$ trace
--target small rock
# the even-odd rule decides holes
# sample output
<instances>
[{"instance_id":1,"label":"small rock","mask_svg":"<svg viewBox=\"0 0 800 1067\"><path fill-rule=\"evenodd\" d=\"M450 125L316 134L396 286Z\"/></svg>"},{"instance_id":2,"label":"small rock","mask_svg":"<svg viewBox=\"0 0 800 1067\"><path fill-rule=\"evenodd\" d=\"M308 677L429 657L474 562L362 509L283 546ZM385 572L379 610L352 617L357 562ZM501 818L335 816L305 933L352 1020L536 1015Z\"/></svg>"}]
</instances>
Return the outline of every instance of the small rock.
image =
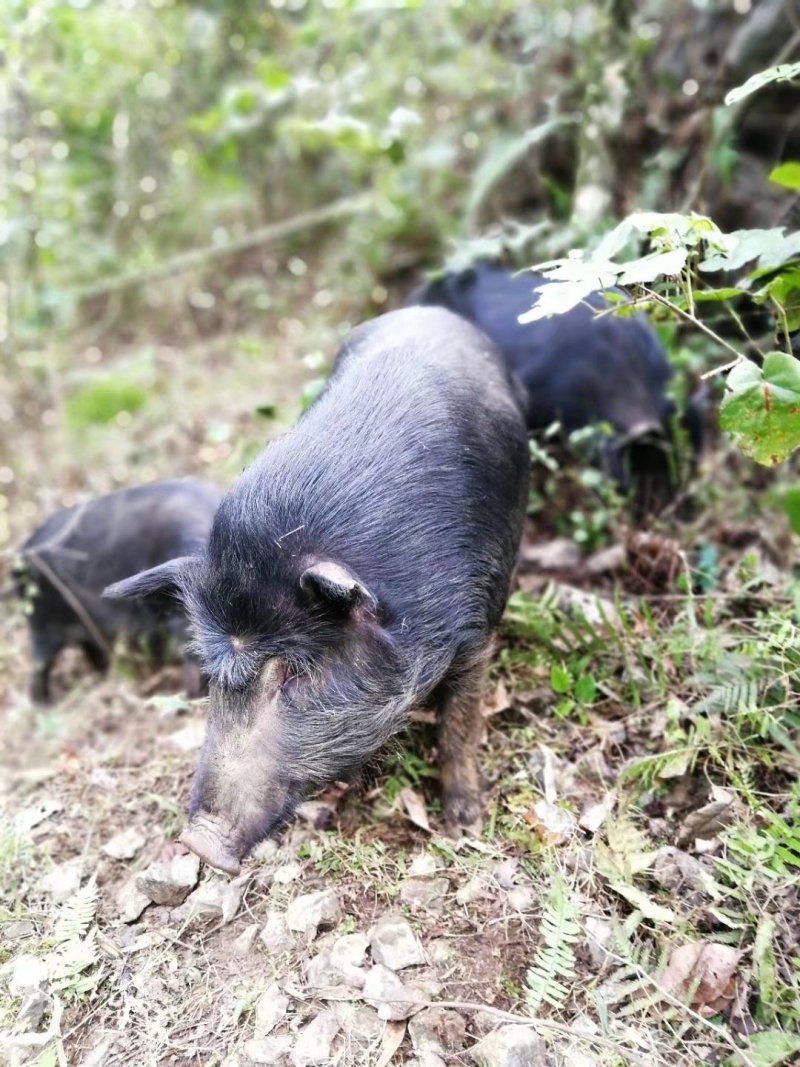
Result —
<instances>
[{"instance_id":1,"label":"small rock","mask_svg":"<svg viewBox=\"0 0 800 1067\"><path fill-rule=\"evenodd\" d=\"M146 842L145 835L132 827L114 836L102 846L103 853L113 859L124 860L133 858Z\"/></svg>"},{"instance_id":2,"label":"small rock","mask_svg":"<svg viewBox=\"0 0 800 1067\"><path fill-rule=\"evenodd\" d=\"M349 1049L353 1052L373 1050L385 1032L385 1024L378 1017L373 1009L365 1005L342 1002L336 1004L333 1008L339 1018L342 1030Z\"/></svg>"},{"instance_id":3,"label":"small rock","mask_svg":"<svg viewBox=\"0 0 800 1067\"><path fill-rule=\"evenodd\" d=\"M290 930L314 938L322 925L329 928L336 925L342 916L343 911L339 894L330 888L318 892L300 895L291 902L286 913L287 923Z\"/></svg>"},{"instance_id":4,"label":"small rock","mask_svg":"<svg viewBox=\"0 0 800 1067\"><path fill-rule=\"evenodd\" d=\"M453 959L455 952L451 943L447 938L438 938L427 943L426 948L427 955L432 964L444 966L449 965Z\"/></svg>"},{"instance_id":5,"label":"small rock","mask_svg":"<svg viewBox=\"0 0 800 1067\"><path fill-rule=\"evenodd\" d=\"M168 860L158 860L136 876L136 887L156 904L174 907L182 903L198 882L200 861L194 853L182 853L173 856Z\"/></svg>"},{"instance_id":6,"label":"small rock","mask_svg":"<svg viewBox=\"0 0 800 1067\"><path fill-rule=\"evenodd\" d=\"M535 895L532 889L526 886L514 887L508 894L507 899L510 907L519 912L524 912L532 910L535 900Z\"/></svg>"},{"instance_id":7,"label":"small rock","mask_svg":"<svg viewBox=\"0 0 800 1067\"><path fill-rule=\"evenodd\" d=\"M559 538L550 541L537 544L525 544L521 551L521 558L523 562L542 570L553 570L570 569L580 564L582 557L581 549L571 539Z\"/></svg>"},{"instance_id":8,"label":"small rock","mask_svg":"<svg viewBox=\"0 0 800 1067\"><path fill-rule=\"evenodd\" d=\"M718 896L719 890L712 875L702 863L687 853L671 846L665 846L658 850L655 857L653 869L653 878L661 887L672 890L690 889L712 896Z\"/></svg>"},{"instance_id":9,"label":"small rock","mask_svg":"<svg viewBox=\"0 0 800 1067\"><path fill-rule=\"evenodd\" d=\"M51 897L55 903L63 903L79 889L80 885L82 869L81 862L72 860L62 863L55 866L37 882L36 887L38 891Z\"/></svg>"},{"instance_id":10,"label":"small rock","mask_svg":"<svg viewBox=\"0 0 800 1067\"><path fill-rule=\"evenodd\" d=\"M340 937L336 940L331 949L331 958L334 965L338 967L360 967L364 964L369 943L369 937L363 933L352 933Z\"/></svg>"},{"instance_id":11,"label":"small rock","mask_svg":"<svg viewBox=\"0 0 800 1067\"><path fill-rule=\"evenodd\" d=\"M134 877L123 884L117 894L116 900L119 917L123 923L131 923L136 921L151 902L151 898L138 887Z\"/></svg>"},{"instance_id":12,"label":"small rock","mask_svg":"<svg viewBox=\"0 0 800 1067\"><path fill-rule=\"evenodd\" d=\"M279 867L274 871L273 878L274 882L284 885L290 883L299 879L302 873L302 869L298 863L288 863Z\"/></svg>"},{"instance_id":13,"label":"small rock","mask_svg":"<svg viewBox=\"0 0 800 1067\"><path fill-rule=\"evenodd\" d=\"M400 889L400 900L413 910L430 909L436 907L441 910L443 900L450 888L448 880L444 878L419 878L414 877L405 879Z\"/></svg>"},{"instance_id":14,"label":"small rock","mask_svg":"<svg viewBox=\"0 0 800 1067\"><path fill-rule=\"evenodd\" d=\"M416 878L426 878L435 876L440 869L440 866L436 858L428 852L424 852L416 855L409 866L409 876Z\"/></svg>"},{"instance_id":15,"label":"small rock","mask_svg":"<svg viewBox=\"0 0 800 1067\"><path fill-rule=\"evenodd\" d=\"M40 990L25 995L16 1018L15 1027L19 1032L38 1030L46 1013L52 1008L51 998Z\"/></svg>"},{"instance_id":16,"label":"small rock","mask_svg":"<svg viewBox=\"0 0 800 1067\"><path fill-rule=\"evenodd\" d=\"M254 1038L260 1040L267 1037L286 1013L290 1000L277 983L273 983L259 998L255 1005L254 1018Z\"/></svg>"},{"instance_id":17,"label":"small rock","mask_svg":"<svg viewBox=\"0 0 800 1067\"><path fill-rule=\"evenodd\" d=\"M294 941L290 933L286 918L283 913L271 910L267 914L267 921L259 935L271 956L279 956L291 950L294 945Z\"/></svg>"},{"instance_id":18,"label":"small rock","mask_svg":"<svg viewBox=\"0 0 800 1067\"><path fill-rule=\"evenodd\" d=\"M395 971L411 966L419 965L425 962L424 951L409 922L400 915L384 915L370 931L370 942L372 957L375 962Z\"/></svg>"},{"instance_id":19,"label":"small rock","mask_svg":"<svg viewBox=\"0 0 800 1067\"><path fill-rule=\"evenodd\" d=\"M350 965L344 960L334 963L332 956L333 948L325 948L305 964L305 981L307 986L323 999L344 997L363 987L365 979L365 971L357 966Z\"/></svg>"},{"instance_id":20,"label":"small rock","mask_svg":"<svg viewBox=\"0 0 800 1067\"><path fill-rule=\"evenodd\" d=\"M245 1043L244 1051L249 1060L255 1064L272 1065L278 1064L291 1050L294 1038L287 1034L281 1034L263 1039L253 1039Z\"/></svg>"},{"instance_id":21,"label":"small rock","mask_svg":"<svg viewBox=\"0 0 800 1067\"><path fill-rule=\"evenodd\" d=\"M28 954L24 954L15 958L4 970L10 973L8 988L12 997L26 997L37 993L46 985L48 978L48 972L46 964L41 958Z\"/></svg>"},{"instance_id":22,"label":"small rock","mask_svg":"<svg viewBox=\"0 0 800 1067\"><path fill-rule=\"evenodd\" d=\"M508 857L495 863L492 869L492 873L496 882L501 888L510 890L514 887L519 867L519 860L515 857Z\"/></svg>"},{"instance_id":23,"label":"small rock","mask_svg":"<svg viewBox=\"0 0 800 1067\"><path fill-rule=\"evenodd\" d=\"M489 895L488 888L484 879L479 875L475 875L456 892L456 900L459 905L466 905L487 897Z\"/></svg>"},{"instance_id":24,"label":"small rock","mask_svg":"<svg viewBox=\"0 0 800 1067\"><path fill-rule=\"evenodd\" d=\"M424 1053L428 1052L443 1056L448 1053L456 1053L462 1050L464 1045L466 1025L465 1020L457 1011L434 1007L423 1009L409 1020L408 1031L414 1051L420 1056Z\"/></svg>"},{"instance_id":25,"label":"small rock","mask_svg":"<svg viewBox=\"0 0 800 1067\"><path fill-rule=\"evenodd\" d=\"M186 726L170 734L168 738L169 743L175 748L182 752L187 753L195 751L201 748L204 740L206 730L204 722L192 722Z\"/></svg>"},{"instance_id":26,"label":"small rock","mask_svg":"<svg viewBox=\"0 0 800 1067\"><path fill-rule=\"evenodd\" d=\"M327 1065L331 1063L331 1046L341 1027L341 1023L335 1012L331 1010L325 1010L313 1019L299 1034L295 1043L291 1058L294 1067L308 1067L313 1064L323 1064Z\"/></svg>"},{"instance_id":27,"label":"small rock","mask_svg":"<svg viewBox=\"0 0 800 1067\"><path fill-rule=\"evenodd\" d=\"M616 544L595 552L584 563L589 574L598 575L619 571L627 562L627 552L624 544Z\"/></svg>"},{"instance_id":28,"label":"small rock","mask_svg":"<svg viewBox=\"0 0 800 1067\"><path fill-rule=\"evenodd\" d=\"M246 956L252 951L258 932L258 928L257 924L248 924L234 940L231 944L230 949L231 953L236 956Z\"/></svg>"},{"instance_id":29,"label":"small rock","mask_svg":"<svg viewBox=\"0 0 800 1067\"><path fill-rule=\"evenodd\" d=\"M585 918L584 926L587 936L586 946L592 963L596 969L600 970L605 965L609 958L607 950L613 936L613 925L605 919L590 915Z\"/></svg>"},{"instance_id":30,"label":"small rock","mask_svg":"<svg viewBox=\"0 0 800 1067\"><path fill-rule=\"evenodd\" d=\"M421 998L418 993L405 987L393 971L379 964L375 964L366 976L363 993L365 1000L377 1010L379 1018L388 1021L398 1021L406 1019L419 1010Z\"/></svg>"},{"instance_id":31,"label":"small rock","mask_svg":"<svg viewBox=\"0 0 800 1067\"><path fill-rule=\"evenodd\" d=\"M17 920L5 924L3 928L3 936L5 941L15 941L24 939L33 936L36 931L35 924L30 920Z\"/></svg>"},{"instance_id":32,"label":"small rock","mask_svg":"<svg viewBox=\"0 0 800 1067\"><path fill-rule=\"evenodd\" d=\"M482 1067L546 1067L546 1048L545 1043L532 1028L512 1024L498 1027L470 1049L469 1054L475 1063Z\"/></svg>"},{"instance_id":33,"label":"small rock","mask_svg":"<svg viewBox=\"0 0 800 1067\"><path fill-rule=\"evenodd\" d=\"M231 922L237 914L249 875L245 875L233 880L214 874L206 878L187 898L180 910L183 914L173 917L184 921L199 915L217 915L221 917L224 924Z\"/></svg>"}]
</instances>

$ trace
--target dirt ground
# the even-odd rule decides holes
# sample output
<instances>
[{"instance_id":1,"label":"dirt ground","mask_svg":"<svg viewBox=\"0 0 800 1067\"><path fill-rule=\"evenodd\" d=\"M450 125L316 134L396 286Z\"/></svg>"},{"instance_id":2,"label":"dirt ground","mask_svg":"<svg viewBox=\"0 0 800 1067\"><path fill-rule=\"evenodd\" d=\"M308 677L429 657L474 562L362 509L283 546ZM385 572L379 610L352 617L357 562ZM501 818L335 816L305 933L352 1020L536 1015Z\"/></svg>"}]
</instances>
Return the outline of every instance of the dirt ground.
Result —
<instances>
[{"instance_id":1,"label":"dirt ground","mask_svg":"<svg viewBox=\"0 0 800 1067\"><path fill-rule=\"evenodd\" d=\"M645 534L633 534L620 510L594 522L606 504L574 474L548 486L527 533L519 582L499 645L486 698L486 828L482 840L454 843L440 836L434 729L421 720L357 784L331 790L305 807L281 842L261 845L235 881L201 868L177 843L204 726L204 703L183 700L177 666L152 674L129 649L101 680L74 654L59 667L60 702L45 711L31 706L26 694L28 662L24 614L12 606L2 622L2 826L0 832L0 1059L14 1065L245 1067L250 1064L436 1065L763 1065L794 1062L789 1021L797 1009L800 914L794 837L787 837L797 806L796 625L792 598L797 545L774 507L775 487L715 442L688 502ZM14 481L2 489L13 545L50 507L136 479L193 472L226 485L263 442L295 418L300 391L346 326L351 305L335 303L324 330L276 277L271 337L238 322L213 335L73 343L37 363L58 369L21 377L12 405L25 417L3 440L13 455ZM64 396L96 365L144 376L153 400L134 418L78 433L62 418ZM679 577L704 559L711 577L688 592ZM779 1058L760 1051L763 1033L778 1035ZM757 694L730 691L754 675Z\"/></svg>"}]
</instances>

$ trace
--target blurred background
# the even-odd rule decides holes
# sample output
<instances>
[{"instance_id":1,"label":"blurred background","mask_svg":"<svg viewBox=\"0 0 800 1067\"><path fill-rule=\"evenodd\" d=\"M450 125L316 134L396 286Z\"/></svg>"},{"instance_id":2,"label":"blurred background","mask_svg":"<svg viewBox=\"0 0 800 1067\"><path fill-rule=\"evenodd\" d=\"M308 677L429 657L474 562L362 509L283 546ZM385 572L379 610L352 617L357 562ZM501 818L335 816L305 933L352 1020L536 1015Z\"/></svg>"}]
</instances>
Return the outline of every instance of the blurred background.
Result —
<instances>
[{"instance_id":1,"label":"blurred background","mask_svg":"<svg viewBox=\"0 0 800 1067\"><path fill-rule=\"evenodd\" d=\"M0 548L17 541L52 507L135 481L197 472L225 486L268 438L291 422L350 325L401 302L426 270L498 253L523 266L587 245L632 209L705 211L724 229L798 225L797 198L766 180L775 163L800 156L800 115L795 87L779 82L729 108L721 104L726 91L759 70L797 55L800 45L800 5L794 0L626 0L519 3L503 0L373 3L362 0L213 0L195 4L165 0L11 0L4 5L0 321L5 386L0 397ZM679 368L695 372L719 358L702 340L664 335Z\"/></svg>"}]
</instances>

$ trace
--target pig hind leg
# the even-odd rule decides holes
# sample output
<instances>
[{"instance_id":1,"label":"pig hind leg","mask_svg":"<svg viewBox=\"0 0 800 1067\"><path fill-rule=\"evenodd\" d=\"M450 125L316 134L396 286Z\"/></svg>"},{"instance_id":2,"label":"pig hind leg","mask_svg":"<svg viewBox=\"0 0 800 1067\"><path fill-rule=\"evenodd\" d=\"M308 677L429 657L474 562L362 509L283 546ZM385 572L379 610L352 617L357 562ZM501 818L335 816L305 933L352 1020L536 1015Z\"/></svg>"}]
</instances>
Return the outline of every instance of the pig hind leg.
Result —
<instances>
[{"instance_id":1,"label":"pig hind leg","mask_svg":"<svg viewBox=\"0 0 800 1067\"><path fill-rule=\"evenodd\" d=\"M30 685L30 694L32 702L40 704L47 704L51 702L52 698L50 683L50 678L55 659L64 645L64 639L50 630L35 631L31 631L31 648L33 661Z\"/></svg>"},{"instance_id":2,"label":"pig hind leg","mask_svg":"<svg viewBox=\"0 0 800 1067\"><path fill-rule=\"evenodd\" d=\"M82 642L81 646L86 657L92 668L101 674L105 674L109 667L109 657L105 650L92 640L86 640Z\"/></svg>"},{"instance_id":3,"label":"pig hind leg","mask_svg":"<svg viewBox=\"0 0 800 1067\"><path fill-rule=\"evenodd\" d=\"M478 753L483 734L482 700L488 656L488 652L469 667L447 678L436 693L440 776L443 806L447 832L452 836L459 836L465 832L476 835L480 833L483 810Z\"/></svg>"}]
</instances>

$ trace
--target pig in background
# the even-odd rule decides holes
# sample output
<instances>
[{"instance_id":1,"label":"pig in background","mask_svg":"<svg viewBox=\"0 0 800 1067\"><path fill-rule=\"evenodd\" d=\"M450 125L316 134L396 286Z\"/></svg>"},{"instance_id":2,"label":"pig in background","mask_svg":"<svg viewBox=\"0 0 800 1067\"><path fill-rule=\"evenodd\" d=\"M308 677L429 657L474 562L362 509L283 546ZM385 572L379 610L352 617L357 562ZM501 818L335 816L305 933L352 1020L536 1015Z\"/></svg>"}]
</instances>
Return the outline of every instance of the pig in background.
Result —
<instances>
[{"instance_id":1,"label":"pig in background","mask_svg":"<svg viewBox=\"0 0 800 1067\"><path fill-rule=\"evenodd\" d=\"M447 274L416 289L410 299L411 304L443 306L477 325L493 341L526 391L526 420L530 430L543 430L558 421L566 435L584 427L605 423L614 431L596 460L632 499L633 512L640 517L663 508L672 500L684 480L685 467L693 470L703 444L703 402L698 394L691 400L679 421L666 389L673 373L663 348L644 315L623 319L609 314L598 318L593 310L609 307L600 292L591 295L586 303L560 315L522 325L517 319L535 304L535 288L549 283L546 278L527 272L518 275L501 266L483 262L463 272Z\"/></svg>"},{"instance_id":2,"label":"pig in background","mask_svg":"<svg viewBox=\"0 0 800 1067\"><path fill-rule=\"evenodd\" d=\"M476 828L482 815L478 753L481 731L481 693L492 636L504 610L520 540L528 493L529 455L524 418L505 366L487 338L465 321L439 308L417 308L391 312L355 329L345 341L325 390L289 433L268 447L225 497L216 515L207 552L178 559L115 585L108 594L121 597L176 594L187 604L203 665L211 680L208 729L195 780L184 843L212 865L235 874L244 855L288 818L303 797L327 783L350 776L405 725L413 708L435 706L439 719L439 761L445 818L452 833Z\"/></svg>"},{"instance_id":3,"label":"pig in background","mask_svg":"<svg viewBox=\"0 0 800 1067\"><path fill-rule=\"evenodd\" d=\"M27 605L32 655L31 697L42 704L51 700L50 675L59 652L66 646L80 646L93 668L106 672L116 638L125 635L145 641L156 662L164 658L170 638L181 645L187 696L201 696L205 688L197 659L185 649L188 633L185 612L179 603L116 603L101 597L102 590L110 583L183 553L198 551L205 545L222 494L214 486L187 479L124 489L54 513L21 545L13 579L17 593Z\"/></svg>"}]
</instances>

